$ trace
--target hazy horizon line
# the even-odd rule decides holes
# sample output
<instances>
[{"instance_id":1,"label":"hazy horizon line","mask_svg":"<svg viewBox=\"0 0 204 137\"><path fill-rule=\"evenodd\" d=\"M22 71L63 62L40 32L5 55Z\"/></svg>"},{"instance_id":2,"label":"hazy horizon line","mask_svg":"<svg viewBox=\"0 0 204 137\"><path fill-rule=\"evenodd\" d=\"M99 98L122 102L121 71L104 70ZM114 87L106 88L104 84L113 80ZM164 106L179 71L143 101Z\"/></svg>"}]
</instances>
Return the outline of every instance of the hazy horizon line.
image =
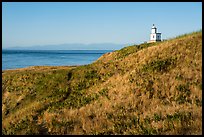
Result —
<instances>
[{"instance_id":1,"label":"hazy horizon line","mask_svg":"<svg viewBox=\"0 0 204 137\"><path fill-rule=\"evenodd\" d=\"M89 43L91 44L85 43L71 43L55 44L50 44L40 45L24 46L2 46L2 49L6 50L6 49L10 50L15 49L35 50L117 50L127 46L134 45L137 43L125 43L121 44L117 43L103 42L105 43Z\"/></svg>"}]
</instances>

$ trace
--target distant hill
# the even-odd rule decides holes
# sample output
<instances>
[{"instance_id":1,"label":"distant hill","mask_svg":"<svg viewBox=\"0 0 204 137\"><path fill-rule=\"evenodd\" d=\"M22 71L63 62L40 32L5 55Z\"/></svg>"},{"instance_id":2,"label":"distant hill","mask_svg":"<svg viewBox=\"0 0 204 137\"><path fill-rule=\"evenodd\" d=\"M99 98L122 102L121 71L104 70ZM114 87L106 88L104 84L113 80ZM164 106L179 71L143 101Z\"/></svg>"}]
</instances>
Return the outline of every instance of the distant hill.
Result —
<instances>
[{"instance_id":1,"label":"distant hill","mask_svg":"<svg viewBox=\"0 0 204 137\"><path fill-rule=\"evenodd\" d=\"M3 48L5 49L12 50L10 49L17 50L105 50L103 49L110 50L116 50L120 49L124 47L124 44L120 44L106 43L86 44L74 43L72 44L67 44L51 45L40 45L42 46L38 45L29 47L17 47Z\"/></svg>"},{"instance_id":2,"label":"distant hill","mask_svg":"<svg viewBox=\"0 0 204 137\"><path fill-rule=\"evenodd\" d=\"M181 135L186 134L202 134L202 32L200 31L180 36L161 42L136 45L129 46L113 52L106 53L93 63L88 65L67 67L40 67L36 66L27 68L3 71L2 74L2 134L57 134L61 135L68 134L95 134L99 135L108 134L127 134L146 135L151 134L162 135L177 134Z\"/></svg>"}]
</instances>

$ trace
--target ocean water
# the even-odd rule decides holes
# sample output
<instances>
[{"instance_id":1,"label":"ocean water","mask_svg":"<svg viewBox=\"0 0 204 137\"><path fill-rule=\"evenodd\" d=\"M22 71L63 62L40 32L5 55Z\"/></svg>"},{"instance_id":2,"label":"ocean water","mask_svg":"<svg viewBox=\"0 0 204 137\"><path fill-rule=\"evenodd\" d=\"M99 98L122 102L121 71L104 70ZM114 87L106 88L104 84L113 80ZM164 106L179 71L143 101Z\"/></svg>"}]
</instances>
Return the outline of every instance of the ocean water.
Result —
<instances>
[{"instance_id":1,"label":"ocean water","mask_svg":"<svg viewBox=\"0 0 204 137\"><path fill-rule=\"evenodd\" d=\"M111 52L111 50L2 50L2 70L10 69L23 68L31 66L65 66L80 65L84 65L89 64L93 62L99 58L99 57L108 52Z\"/></svg>"}]
</instances>

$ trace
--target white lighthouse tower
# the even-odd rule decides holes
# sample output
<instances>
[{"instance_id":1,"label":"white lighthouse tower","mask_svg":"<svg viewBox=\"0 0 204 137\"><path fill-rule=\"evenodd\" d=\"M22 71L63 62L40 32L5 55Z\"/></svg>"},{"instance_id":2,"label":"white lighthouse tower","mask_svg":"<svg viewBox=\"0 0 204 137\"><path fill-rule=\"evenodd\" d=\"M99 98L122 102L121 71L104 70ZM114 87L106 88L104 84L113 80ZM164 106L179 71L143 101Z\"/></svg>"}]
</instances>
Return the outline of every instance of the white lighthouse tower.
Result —
<instances>
[{"instance_id":1,"label":"white lighthouse tower","mask_svg":"<svg viewBox=\"0 0 204 137\"><path fill-rule=\"evenodd\" d=\"M161 33L157 33L157 29L154 25L154 23L151 30L150 39L149 43L150 42L154 42L161 41Z\"/></svg>"}]
</instances>

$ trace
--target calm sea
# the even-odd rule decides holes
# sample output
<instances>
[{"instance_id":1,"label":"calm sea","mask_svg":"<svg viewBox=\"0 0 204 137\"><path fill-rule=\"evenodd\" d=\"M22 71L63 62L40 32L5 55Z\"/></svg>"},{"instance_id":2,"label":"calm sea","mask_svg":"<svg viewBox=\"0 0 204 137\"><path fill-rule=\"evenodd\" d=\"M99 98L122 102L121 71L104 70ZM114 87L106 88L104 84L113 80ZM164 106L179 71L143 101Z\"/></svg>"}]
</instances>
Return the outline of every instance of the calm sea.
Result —
<instances>
[{"instance_id":1,"label":"calm sea","mask_svg":"<svg viewBox=\"0 0 204 137\"><path fill-rule=\"evenodd\" d=\"M111 52L111 50L2 50L2 70L20 68L22 68L30 66L63 66L78 65L82 65L89 64L93 62L99 58L99 57L108 52Z\"/></svg>"}]
</instances>

